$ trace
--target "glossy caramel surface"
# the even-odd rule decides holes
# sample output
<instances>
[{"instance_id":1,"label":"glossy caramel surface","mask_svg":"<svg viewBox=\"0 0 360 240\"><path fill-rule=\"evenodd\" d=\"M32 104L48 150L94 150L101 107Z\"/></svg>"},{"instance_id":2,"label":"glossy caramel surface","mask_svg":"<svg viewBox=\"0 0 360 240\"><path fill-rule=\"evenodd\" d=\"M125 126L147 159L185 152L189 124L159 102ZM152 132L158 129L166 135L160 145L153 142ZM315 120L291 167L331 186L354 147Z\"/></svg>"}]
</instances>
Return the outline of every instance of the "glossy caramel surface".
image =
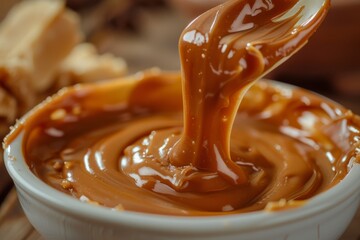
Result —
<instances>
[{"instance_id":1,"label":"glossy caramel surface","mask_svg":"<svg viewBox=\"0 0 360 240\"><path fill-rule=\"evenodd\" d=\"M356 152L355 148L359 141L360 119L339 105L304 90L278 87L264 81L255 84L247 93L236 116L231 137L231 156L235 164L241 167L250 178L249 184L236 185L222 180L212 173L200 171L193 166L175 167L164 158L172 145L177 142L183 131L181 88L180 76L176 74L166 74L158 72L147 72L137 79L115 84L109 83L96 86L87 86L75 88L60 94L25 121L22 126L25 131L24 148L26 159L33 172L48 184L83 201L116 209L160 214L181 215L217 215L238 213L264 209L270 203L282 200L305 200L327 189L340 181L345 176L355 160ZM130 91L126 97L110 97L109 92L120 90ZM175 173L169 177L169 172Z\"/></svg>"}]
</instances>

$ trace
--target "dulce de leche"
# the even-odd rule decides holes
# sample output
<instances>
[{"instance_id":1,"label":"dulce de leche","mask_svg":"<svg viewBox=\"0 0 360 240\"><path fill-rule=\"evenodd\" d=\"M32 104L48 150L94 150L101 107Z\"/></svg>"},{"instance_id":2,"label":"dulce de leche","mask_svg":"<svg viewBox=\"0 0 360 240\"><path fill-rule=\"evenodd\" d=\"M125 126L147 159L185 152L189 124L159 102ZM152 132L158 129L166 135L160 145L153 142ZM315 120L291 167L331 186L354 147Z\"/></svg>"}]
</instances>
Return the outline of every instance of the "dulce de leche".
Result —
<instances>
[{"instance_id":1,"label":"dulce de leche","mask_svg":"<svg viewBox=\"0 0 360 240\"><path fill-rule=\"evenodd\" d=\"M297 26L306 8L297 1L232 0L205 13L192 22L181 35L179 45L182 68L181 74L150 70L120 81L74 87L59 93L30 114L18 125L24 132L23 151L27 162L34 174L48 184L83 201L116 209L168 215L219 215L295 206L335 185L344 178L355 161L360 161L360 119L350 111L331 101L304 90L267 81L254 82L285 60L305 44L324 18L328 8L328 0L324 4L322 9L305 24ZM16 135L17 131L7 138L7 143Z\"/></svg>"}]
</instances>

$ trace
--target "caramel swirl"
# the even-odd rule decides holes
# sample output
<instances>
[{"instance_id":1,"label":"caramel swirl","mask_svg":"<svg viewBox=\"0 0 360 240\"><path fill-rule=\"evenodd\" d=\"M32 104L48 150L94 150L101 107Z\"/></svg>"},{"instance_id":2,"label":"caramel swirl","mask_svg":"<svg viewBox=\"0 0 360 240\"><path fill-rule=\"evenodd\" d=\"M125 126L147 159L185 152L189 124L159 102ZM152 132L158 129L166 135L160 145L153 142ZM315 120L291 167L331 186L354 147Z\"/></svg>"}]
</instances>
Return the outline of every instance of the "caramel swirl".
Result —
<instances>
[{"instance_id":1,"label":"caramel swirl","mask_svg":"<svg viewBox=\"0 0 360 240\"><path fill-rule=\"evenodd\" d=\"M28 162L34 172L47 183L60 190L69 193L83 201L112 208L161 214L180 215L211 215L239 213L263 209L270 203L283 199L292 200L305 200L327 189L340 181L347 173L356 155L356 146L360 140L360 122L358 118L340 106L303 90L278 87L266 82L260 82L254 85L244 97L240 110L238 111L231 136L231 156L235 164L242 167L245 173L253 173L250 184L232 185L210 172L200 172L194 166L174 167L169 160L163 157L175 142L180 138L183 131L183 121L180 76L155 72L147 72L137 80L72 89L57 97L26 121L24 151ZM109 96L109 91L122 91L130 92L125 96ZM159 103L166 94L166 103L159 107Z\"/></svg>"}]
</instances>

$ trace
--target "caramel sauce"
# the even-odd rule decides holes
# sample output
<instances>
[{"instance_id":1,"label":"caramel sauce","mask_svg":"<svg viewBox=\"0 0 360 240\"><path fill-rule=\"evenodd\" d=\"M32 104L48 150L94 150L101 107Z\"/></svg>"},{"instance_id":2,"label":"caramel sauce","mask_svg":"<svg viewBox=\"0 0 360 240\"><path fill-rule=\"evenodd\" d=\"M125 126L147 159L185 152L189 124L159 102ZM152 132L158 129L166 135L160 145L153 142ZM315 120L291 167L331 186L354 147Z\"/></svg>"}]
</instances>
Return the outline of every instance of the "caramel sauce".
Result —
<instances>
[{"instance_id":1,"label":"caramel sauce","mask_svg":"<svg viewBox=\"0 0 360 240\"><path fill-rule=\"evenodd\" d=\"M202 216L240 213L264 209L271 204L278 207L277 201L299 203L316 195L336 184L345 177L358 155L360 136L360 119L344 108L328 100L297 88L284 87L271 83L255 81L288 58L303 46L322 21L329 5L327 0L322 9L304 25L299 24L306 9L297 1L283 1L237 0L227 2L205 13L195 20L184 30L179 43L182 67L181 75L160 72L155 70L137 75L132 79L95 85L87 85L75 87L61 93L45 104L23 121L25 158L33 172L48 184L83 201L116 209L170 215L191 215Z\"/></svg>"}]
</instances>

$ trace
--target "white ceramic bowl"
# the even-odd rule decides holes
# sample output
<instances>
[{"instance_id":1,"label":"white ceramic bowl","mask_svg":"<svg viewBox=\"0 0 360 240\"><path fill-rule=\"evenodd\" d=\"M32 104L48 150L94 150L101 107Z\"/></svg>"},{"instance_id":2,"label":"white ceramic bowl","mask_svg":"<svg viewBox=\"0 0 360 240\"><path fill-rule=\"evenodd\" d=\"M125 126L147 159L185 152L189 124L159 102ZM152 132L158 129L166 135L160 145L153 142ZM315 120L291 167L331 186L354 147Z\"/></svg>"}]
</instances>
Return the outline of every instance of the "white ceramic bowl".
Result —
<instances>
[{"instance_id":1,"label":"white ceramic bowl","mask_svg":"<svg viewBox=\"0 0 360 240\"><path fill-rule=\"evenodd\" d=\"M188 239L225 240L236 239L257 240L270 239L291 240L318 239L327 240L338 239L351 221L360 203L360 164L355 163L345 179L329 190L311 199L303 206L290 210L275 212L268 212L262 211L236 215L209 217L184 217L164 216L130 212L113 211L108 208L87 204L54 189L43 182L32 173L24 160L22 149L23 133L20 133L16 138L5 150L5 164L16 186L20 202L28 218L35 228L47 239L84 239L88 240L95 239L129 239L133 240L144 239L149 240ZM281 85L286 89L286 85Z\"/></svg>"}]
</instances>

